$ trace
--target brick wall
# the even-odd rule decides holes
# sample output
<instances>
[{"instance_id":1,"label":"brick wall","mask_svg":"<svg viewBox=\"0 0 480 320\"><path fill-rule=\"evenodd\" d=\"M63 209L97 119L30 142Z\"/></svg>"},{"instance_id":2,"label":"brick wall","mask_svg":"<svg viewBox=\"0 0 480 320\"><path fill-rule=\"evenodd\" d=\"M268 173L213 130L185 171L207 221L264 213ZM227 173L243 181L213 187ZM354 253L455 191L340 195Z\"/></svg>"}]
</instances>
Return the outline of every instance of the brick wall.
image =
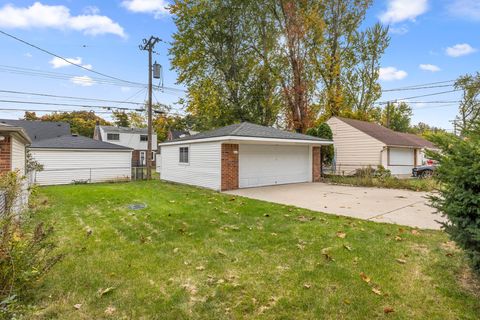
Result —
<instances>
[{"instance_id":1,"label":"brick wall","mask_svg":"<svg viewBox=\"0 0 480 320\"><path fill-rule=\"evenodd\" d=\"M221 153L221 191L239 189L239 170L238 161L239 157L238 153L239 149L239 144L222 144Z\"/></svg>"},{"instance_id":2,"label":"brick wall","mask_svg":"<svg viewBox=\"0 0 480 320\"><path fill-rule=\"evenodd\" d=\"M140 162L140 152L141 150L133 150L132 153L132 166L137 167L142 166L142 164ZM153 160L152 162L151 160L152 166L153 167L157 166L156 165L156 155ZM142 150L144 151L146 156L148 154L146 150ZM146 164L145 165L146 167Z\"/></svg>"},{"instance_id":3,"label":"brick wall","mask_svg":"<svg viewBox=\"0 0 480 320\"><path fill-rule=\"evenodd\" d=\"M313 157L312 155L312 181L315 182L320 182L321 180L321 148L316 146L312 148Z\"/></svg>"},{"instance_id":4,"label":"brick wall","mask_svg":"<svg viewBox=\"0 0 480 320\"><path fill-rule=\"evenodd\" d=\"M11 137L6 135L4 141L0 141L0 173L11 171Z\"/></svg>"}]
</instances>

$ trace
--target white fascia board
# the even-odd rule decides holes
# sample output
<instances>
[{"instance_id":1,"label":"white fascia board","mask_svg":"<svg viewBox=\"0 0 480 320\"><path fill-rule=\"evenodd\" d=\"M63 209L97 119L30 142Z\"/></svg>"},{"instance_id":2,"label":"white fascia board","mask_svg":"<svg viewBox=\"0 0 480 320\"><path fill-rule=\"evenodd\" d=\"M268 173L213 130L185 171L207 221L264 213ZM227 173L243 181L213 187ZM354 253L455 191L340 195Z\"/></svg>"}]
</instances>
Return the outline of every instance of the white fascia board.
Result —
<instances>
[{"instance_id":1,"label":"white fascia board","mask_svg":"<svg viewBox=\"0 0 480 320\"><path fill-rule=\"evenodd\" d=\"M185 140L181 141L176 141L160 143L159 146L165 146L183 144L189 144L207 142L223 141L242 142L248 142L271 143L280 143L278 144L286 143L295 144L318 145L333 145L333 141L322 141L306 140L290 139L268 138L249 137L235 136L223 136L221 137L217 137L198 139Z\"/></svg>"},{"instance_id":2,"label":"white fascia board","mask_svg":"<svg viewBox=\"0 0 480 320\"><path fill-rule=\"evenodd\" d=\"M60 148L51 148L27 147L29 150L34 151L65 151L84 152L96 152L100 151L102 152L106 151L111 152L133 152L133 150L131 149L80 149Z\"/></svg>"}]
</instances>

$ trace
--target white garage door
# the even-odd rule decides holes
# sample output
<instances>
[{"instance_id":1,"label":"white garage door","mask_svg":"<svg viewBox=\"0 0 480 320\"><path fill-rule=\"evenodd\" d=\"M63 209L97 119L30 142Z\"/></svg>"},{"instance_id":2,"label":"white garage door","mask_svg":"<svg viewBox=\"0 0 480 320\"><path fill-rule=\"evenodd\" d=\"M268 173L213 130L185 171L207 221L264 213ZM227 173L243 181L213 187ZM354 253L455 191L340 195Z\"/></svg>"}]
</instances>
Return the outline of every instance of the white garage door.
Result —
<instances>
[{"instance_id":1,"label":"white garage door","mask_svg":"<svg viewBox=\"0 0 480 320\"><path fill-rule=\"evenodd\" d=\"M259 145L239 145L239 188L291 183L306 182L311 180L311 174L309 156L309 146L281 146Z\"/></svg>"},{"instance_id":2,"label":"white garage door","mask_svg":"<svg viewBox=\"0 0 480 320\"><path fill-rule=\"evenodd\" d=\"M414 149L402 148L391 148L389 149L390 157L390 165L405 166L413 166L414 162Z\"/></svg>"},{"instance_id":3,"label":"white garage door","mask_svg":"<svg viewBox=\"0 0 480 320\"><path fill-rule=\"evenodd\" d=\"M131 178L131 151L116 151L90 150L57 150L35 149L31 148L30 151L34 159L44 166L44 170L36 173L34 177L35 182L40 185L47 185L68 184L81 181L88 182L101 182L120 179Z\"/></svg>"}]
</instances>

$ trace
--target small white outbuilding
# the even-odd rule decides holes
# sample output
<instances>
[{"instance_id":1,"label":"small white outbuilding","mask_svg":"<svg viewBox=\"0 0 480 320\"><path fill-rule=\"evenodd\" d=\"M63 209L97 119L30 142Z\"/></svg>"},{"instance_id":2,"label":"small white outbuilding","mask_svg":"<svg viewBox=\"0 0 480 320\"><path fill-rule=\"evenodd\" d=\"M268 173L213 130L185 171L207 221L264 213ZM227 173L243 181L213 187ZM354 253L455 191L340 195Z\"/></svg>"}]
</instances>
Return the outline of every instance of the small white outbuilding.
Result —
<instances>
[{"instance_id":1,"label":"small white outbuilding","mask_svg":"<svg viewBox=\"0 0 480 320\"><path fill-rule=\"evenodd\" d=\"M83 136L68 135L34 142L29 148L33 159L44 166L43 170L38 172L34 173L34 182L40 185L49 185L68 184L77 182L99 182L130 179L131 175L131 159L132 149L125 147L101 141L94 140Z\"/></svg>"},{"instance_id":2,"label":"small white outbuilding","mask_svg":"<svg viewBox=\"0 0 480 320\"><path fill-rule=\"evenodd\" d=\"M351 174L357 169L370 166L374 168L380 165L390 170L392 174L402 176L410 176L413 168L423 164L425 160L425 150L436 148L431 142L413 134L397 132L375 123L339 117L332 117L327 122L332 131L335 151L334 170L337 174Z\"/></svg>"},{"instance_id":3,"label":"small white outbuilding","mask_svg":"<svg viewBox=\"0 0 480 320\"><path fill-rule=\"evenodd\" d=\"M199 186L217 190L225 190L281 184L307 182L316 182L320 180L321 167L320 160L320 146L332 144L330 140L310 136L244 122L162 143L160 147L160 154L158 158L157 168L160 172L160 178L164 180Z\"/></svg>"}]
</instances>

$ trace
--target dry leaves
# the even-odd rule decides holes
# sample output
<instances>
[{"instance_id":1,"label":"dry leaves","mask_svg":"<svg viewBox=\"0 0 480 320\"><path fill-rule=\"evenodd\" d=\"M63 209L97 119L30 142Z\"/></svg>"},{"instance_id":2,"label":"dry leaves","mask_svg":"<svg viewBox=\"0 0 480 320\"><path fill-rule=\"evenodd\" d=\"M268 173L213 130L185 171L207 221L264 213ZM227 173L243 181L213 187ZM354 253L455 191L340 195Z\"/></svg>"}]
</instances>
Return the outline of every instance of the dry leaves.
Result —
<instances>
[{"instance_id":1,"label":"dry leaves","mask_svg":"<svg viewBox=\"0 0 480 320\"><path fill-rule=\"evenodd\" d=\"M396 259L397 262L401 264L405 264L407 261L403 259L398 259L400 258Z\"/></svg>"},{"instance_id":2,"label":"dry leaves","mask_svg":"<svg viewBox=\"0 0 480 320\"><path fill-rule=\"evenodd\" d=\"M198 265L195 269L198 271L202 271L205 270L205 267L201 265L199 267Z\"/></svg>"},{"instance_id":3,"label":"dry leaves","mask_svg":"<svg viewBox=\"0 0 480 320\"><path fill-rule=\"evenodd\" d=\"M81 308L82 304L75 304L73 307L78 310Z\"/></svg>"},{"instance_id":4,"label":"dry leaves","mask_svg":"<svg viewBox=\"0 0 480 320\"><path fill-rule=\"evenodd\" d=\"M369 277L363 272L361 272L360 275L361 278L364 282L369 283L370 283L371 280L370 277Z\"/></svg>"},{"instance_id":5,"label":"dry leaves","mask_svg":"<svg viewBox=\"0 0 480 320\"><path fill-rule=\"evenodd\" d=\"M352 248L348 245L344 244L343 246L346 250L351 251L352 251Z\"/></svg>"},{"instance_id":6,"label":"dry leaves","mask_svg":"<svg viewBox=\"0 0 480 320\"><path fill-rule=\"evenodd\" d=\"M391 307L385 307L384 309L384 313L387 314L395 312L393 311L395 310Z\"/></svg>"},{"instance_id":7,"label":"dry leaves","mask_svg":"<svg viewBox=\"0 0 480 320\"><path fill-rule=\"evenodd\" d=\"M337 237L343 239L346 237L346 233L342 231L338 231L336 234Z\"/></svg>"},{"instance_id":8,"label":"dry leaves","mask_svg":"<svg viewBox=\"0 0 480 320\"><path fill-rule=\"evenodd\" d=\"M335 261L331 254L330 253L330 249L332 248L324 248L321 250L321 254L329 261Z\"/></svg>"},{"instance_id":9,"label":"dry leaves","mask_svg":"<svg viewBox=\"0 0 480 320\"><path fill-rule=\"evenodd\" d=\"M370 290L373 290L371 291L378 295L382 295L382 291L381 293L380 289L374 287Z\"/></svg>"},{"instance_id":10,"label":"dry leaves","mask_svg":"<svg viewBox=\"0 0 480 320\"><path fill-rule=\"evenodd\" d=\"M109 287L105 289L99 289L98 292L97 291L99 297L101 297L105 295L106 294L111 293L114 289L115 291L115 287Z\"/></svg>"},{"instance_id":11,"label":"dry leaves","mask_svg":"<svg viewBox=\"0 0 480 320\"><path fill-rule=\"evenodd\" d=\"M114 314L116 310L116 308L112 306L110 306L106 308L104 312L106 316L107 315L110 316Z\"/></svg>"}]
</instances>

